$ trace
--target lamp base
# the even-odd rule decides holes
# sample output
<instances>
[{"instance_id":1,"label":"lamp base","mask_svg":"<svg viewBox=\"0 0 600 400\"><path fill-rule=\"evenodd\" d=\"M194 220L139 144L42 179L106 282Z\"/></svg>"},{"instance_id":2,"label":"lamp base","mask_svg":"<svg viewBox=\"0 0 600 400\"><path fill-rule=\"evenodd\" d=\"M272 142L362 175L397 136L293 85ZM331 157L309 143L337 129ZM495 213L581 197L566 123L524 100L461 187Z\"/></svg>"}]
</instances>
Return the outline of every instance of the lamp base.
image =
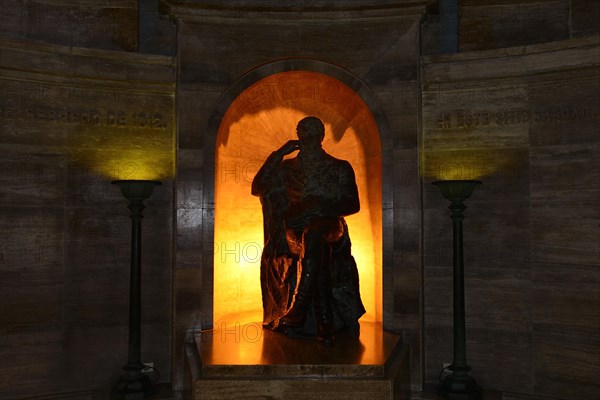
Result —
<instances>
[{"instance_id":1,"label":"lamp base","mask_svg":"<svg viewBox=\"0 0 600 400\"><path fill-rule=\"evenodd\" d=\"M111 392L111 399L120 400L131 400L144 399L157 393L159 391L150 380L148 376L140 372L136 374L130 374L128 373L122 376L113 388Z\"/></svg>"},{"instance_id":2,"label":"lamp base","mask_svg":"<svg viewBox=\"0 0 600 400\"><path fill-rule=\"evenodd\" d=\"M437 388L437 394L450 400L482 400L482 390L473 377L466 375L457 375L453 373L447 376L441 384Z\"/></svg>"}]
</instances>

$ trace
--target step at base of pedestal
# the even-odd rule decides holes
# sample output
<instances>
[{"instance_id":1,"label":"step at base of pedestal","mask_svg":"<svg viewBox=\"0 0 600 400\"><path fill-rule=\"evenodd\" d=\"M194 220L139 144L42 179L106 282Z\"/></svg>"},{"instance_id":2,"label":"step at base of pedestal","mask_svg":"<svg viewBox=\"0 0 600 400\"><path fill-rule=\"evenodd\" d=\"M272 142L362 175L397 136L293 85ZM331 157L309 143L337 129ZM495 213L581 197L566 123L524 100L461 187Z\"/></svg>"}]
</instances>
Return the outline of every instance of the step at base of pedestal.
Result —
<instances>
[{"instance_id":1,"label":"step at base of pedestal","mask_svg":"<svg viewBox=\"0 0 600 400\"><path fill-rule=\"evenodd\" d=\"M361 400L366 399L389 400L406 400L410 398L410 358L408 346L401 345L400 336L383 330L380 324L362 322L360 338L338 335L333 347L323 347L315 340L293 339L281 334L259 329L260 324L237 325L235 329L203 331L195 335L194 356L188 357L193 375L193 400L246 400L250 399L273 400Z\"/></svg>"}]
</instances>

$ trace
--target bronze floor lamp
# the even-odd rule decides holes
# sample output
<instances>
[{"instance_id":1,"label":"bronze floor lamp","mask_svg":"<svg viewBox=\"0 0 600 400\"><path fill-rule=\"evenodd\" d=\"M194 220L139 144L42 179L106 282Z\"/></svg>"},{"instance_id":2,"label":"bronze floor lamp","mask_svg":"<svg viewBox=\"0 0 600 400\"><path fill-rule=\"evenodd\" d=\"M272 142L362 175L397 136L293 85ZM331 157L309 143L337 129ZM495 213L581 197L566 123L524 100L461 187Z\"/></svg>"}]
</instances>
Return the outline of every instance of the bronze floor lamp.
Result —
<instances>
[{"instance_id":1,"label":"bronze floor lamp","mask_svg":"<svg viewBox=\"0 0 600 400\"><path fill-rule=\"evenodd\" d=\"M155 186L160 185L160 181L142 180L116 180L111 182L119 187L124 197L129 201L130 217L132 221L130 283L128 361L123 368L125 372L120 378L116 385L112 388L111 398L120 400L143 399L156 393L157 389L146 374L142 373L144 366L141 361L141 228L142 212L145 207L142 202L150 197Z\"/></svg>"},{"instance_id":2,"label":"bronze floor lamp","mask_svg":"<svg viewBox=\"0 0 600 400\"><path fill-rule=\"evenodd\" d=\"M438 385L438 394L452 400L481 400L481 389L473 377L467 375L471 368L467 365L466 355L465 308L463 246L463 233L462 222L464 218L463 212L466 208L463 202L470 197L475 187L482 182L475 180L444 180L431 183L440 188L442 195L451 202L449 208L452 212L451 217L453 224L453 362L449 368L452 372Z\"/></svg>"}]
</instances>

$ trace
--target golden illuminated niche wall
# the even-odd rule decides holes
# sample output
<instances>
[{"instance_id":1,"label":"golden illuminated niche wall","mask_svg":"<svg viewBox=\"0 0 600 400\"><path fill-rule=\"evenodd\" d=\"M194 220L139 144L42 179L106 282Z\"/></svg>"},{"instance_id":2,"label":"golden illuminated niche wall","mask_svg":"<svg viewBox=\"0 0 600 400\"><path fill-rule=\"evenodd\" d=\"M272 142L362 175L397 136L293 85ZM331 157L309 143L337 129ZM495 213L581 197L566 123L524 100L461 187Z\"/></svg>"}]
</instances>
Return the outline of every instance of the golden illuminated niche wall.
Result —
<instances>
[{"instance_id":1,"label":"golden illuminated niche wall","mask_svg":"<svg viewBox=\"0 0 600 400\"><path fill-rule=\"evenodd\" d=\"M262 305L260 283L260 259L263 246L263 221L260 199L251 195L251 183L256 173L267 157L287 141L296 138L296 124L303 117L313 115L319 117L325 124L325 137L322 147L332 156L349 161L355 171L361 204L360 212L347 218L352 244L352 251L359 269L361 295L367 312L363 320L382 321L381 291L382 249L381 147L378 129L372 114L362 99L345 84L327 75L306 71L292 71L271 75L250 86L235 99L225 114L219 129L216 144L215 189L214 324L256 322L262 321Z\"/></svg>"}]
</instances>

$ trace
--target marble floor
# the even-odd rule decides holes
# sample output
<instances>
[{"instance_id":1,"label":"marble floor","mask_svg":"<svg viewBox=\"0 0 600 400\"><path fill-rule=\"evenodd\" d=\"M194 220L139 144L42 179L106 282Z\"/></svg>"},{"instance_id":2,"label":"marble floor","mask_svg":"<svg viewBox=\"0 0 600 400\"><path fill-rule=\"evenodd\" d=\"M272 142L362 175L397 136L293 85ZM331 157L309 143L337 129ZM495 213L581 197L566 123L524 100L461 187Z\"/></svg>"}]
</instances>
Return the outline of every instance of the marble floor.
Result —
<instances>
[{"instance_id":1,"label":"marble floor","mask_svg":"<svg viewBox=\"0 0 600 400\"><path fill-rule=\"evenodd\" d=\"M159 393L149 399L152 400L193 400L191 391L185 392L172 392L168 385L159 385ZM94 392L74 394L68 397L60 396L62 397L45 397L39 399L41 400L101 400L110 400L110 396L105 391ZM446 400L442 397L440 397L430 391L423 391L421 392L415 392L411 393L410 400ZM503 396L499 393L495 392L484 392L483 400L503 400Z\"/></svg>"},{"instance_id":2,"label":"marble floor","mask_svg":"<svg viewBox=\"0 0 600 400\"><path fill-rule=\"evenodd\" d=\"M417 392L412 392L410 400L447 400L443 397L439 396L435 394L435 388L431 387L426 389L425 391ZM497 392L487 391L484 390L483 395L483 400L503 400L502 394Z\"/></svg>"}]
</instances>

